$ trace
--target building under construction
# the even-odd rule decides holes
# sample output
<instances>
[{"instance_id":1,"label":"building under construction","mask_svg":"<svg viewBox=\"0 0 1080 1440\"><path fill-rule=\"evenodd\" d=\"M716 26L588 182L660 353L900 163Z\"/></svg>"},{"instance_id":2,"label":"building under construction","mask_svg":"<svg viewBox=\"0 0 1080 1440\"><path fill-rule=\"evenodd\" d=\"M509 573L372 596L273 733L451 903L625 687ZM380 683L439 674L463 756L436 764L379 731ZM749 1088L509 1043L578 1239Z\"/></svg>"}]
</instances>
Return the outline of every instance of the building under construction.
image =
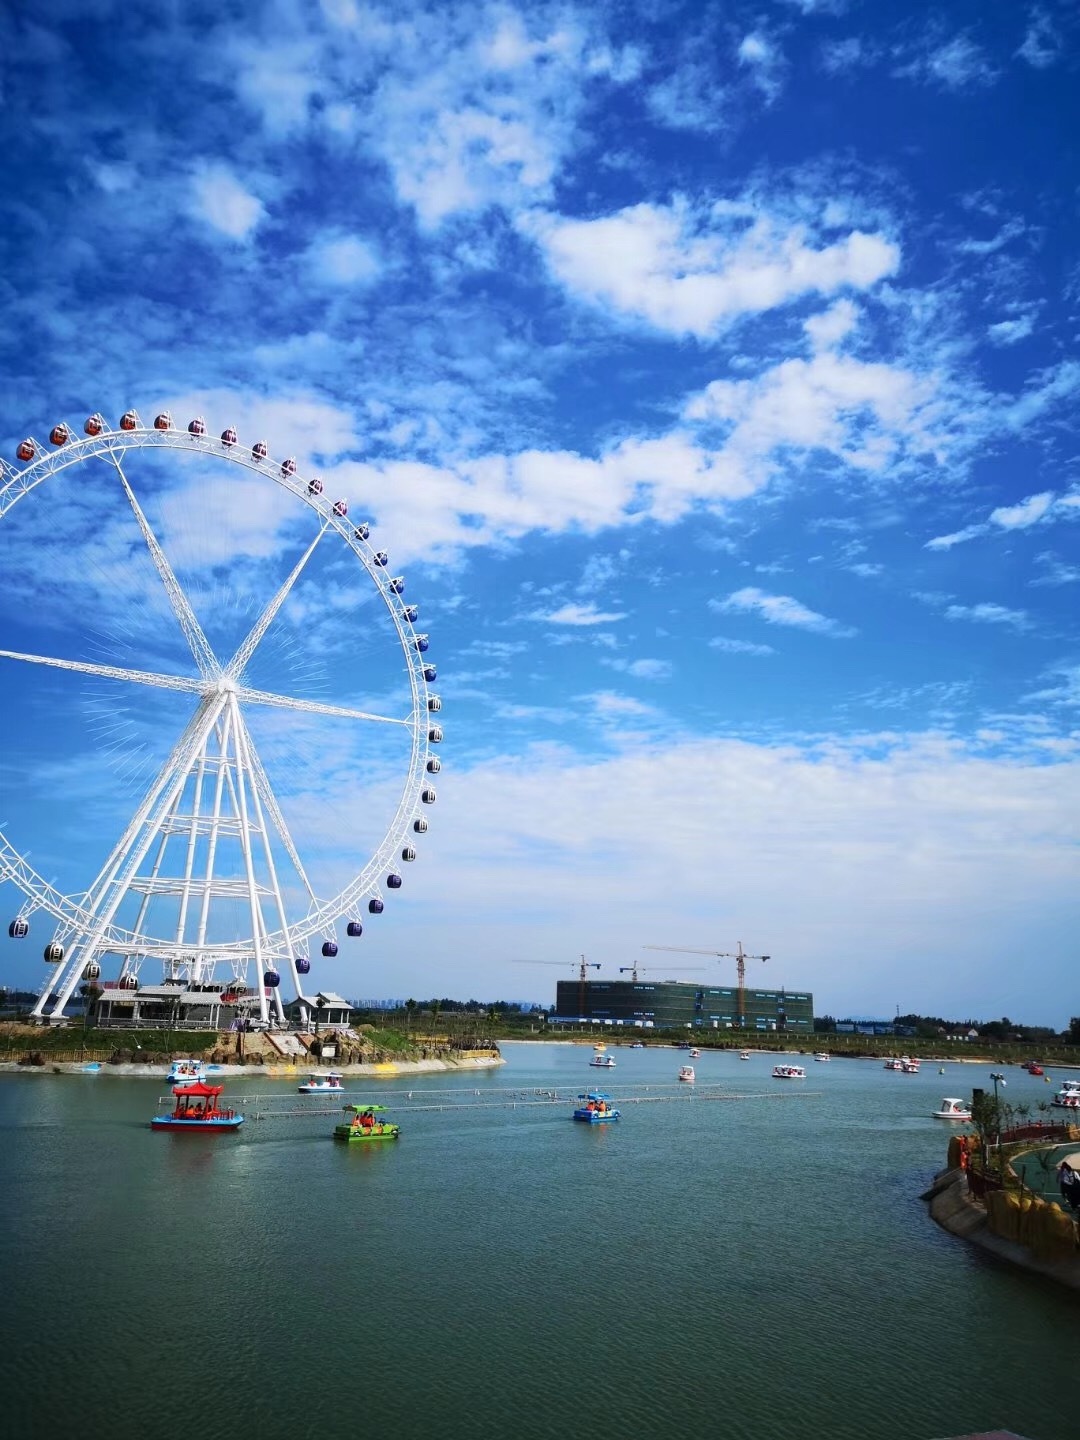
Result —
<instances>
[{"instance_id":1,"label":"building under construction","mask_svg":"<svg viewBox=\"0 0 1080 1440\"><path fill-rule=\"evenodd\" d=\"M599 1023L644 1028L680 1028L743 1029L760 1032L792 1032L802 1035L812 1035L814 1018L812 993L779 989L744 989L743 994L743 1022L740 1026L738 986L705 985L676 981L638 980L567 980L558 982L554 1023Z\"/></svg>"}]
</instances>

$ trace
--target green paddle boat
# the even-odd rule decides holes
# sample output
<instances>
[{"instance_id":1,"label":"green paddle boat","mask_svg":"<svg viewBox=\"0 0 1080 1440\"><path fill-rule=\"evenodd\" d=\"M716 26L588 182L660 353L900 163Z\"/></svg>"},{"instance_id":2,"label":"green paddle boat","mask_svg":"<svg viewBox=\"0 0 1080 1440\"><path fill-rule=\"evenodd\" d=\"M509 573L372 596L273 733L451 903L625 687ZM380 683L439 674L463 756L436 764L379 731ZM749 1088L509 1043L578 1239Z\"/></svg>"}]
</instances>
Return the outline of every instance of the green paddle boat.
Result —
<instances>
[{"instance_id":1,"label":"green paddle boat","mask_svg":"<svg viewBox=\"0 0 1080 1440\"><path fill-rule=\"evenodd\" d=\"M346 1119L335 1126L333 1133L334 1139L347 1143L380 1141L398 1139L400 1132L399 1127L380 1118L380 1114L385 1112L385 1107L378 1105L367 1105L351 1104L343 1107Z\"/></svg>"}]
</instances>

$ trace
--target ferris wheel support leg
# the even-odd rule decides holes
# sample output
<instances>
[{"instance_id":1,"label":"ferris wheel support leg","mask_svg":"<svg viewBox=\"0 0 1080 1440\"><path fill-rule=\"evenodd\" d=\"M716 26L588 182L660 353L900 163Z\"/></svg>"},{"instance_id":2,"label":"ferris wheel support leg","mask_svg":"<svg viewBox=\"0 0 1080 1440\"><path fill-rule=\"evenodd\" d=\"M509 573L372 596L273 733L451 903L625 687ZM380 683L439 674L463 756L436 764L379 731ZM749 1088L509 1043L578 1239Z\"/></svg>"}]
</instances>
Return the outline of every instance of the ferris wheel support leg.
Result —
<instances>
[{"instance_id":1,"label":"ferris wheel support leg","mask_svg":"<svg viewBox=\"0 0 1080 1440\"><path fill-rule=\"evenodd\" d=\"M30 1018L35 1021L43 1021L45 1017L45 1012L49 999L55 988L59 984L69 962L66 955L55 967L44 985L37 1001L31 1012Z\"/></svg>"},{"instance_id":2,"label":"ferris wheel support leg","mask_svg":"<svg viewBox=\"0 0 1080 1440\"><path fill-rule=\"evenodd\" d=\"M251 786L252 799L262 840L266 863L282 933L285 938L287 963L293 983L295 997L300 1004L300 1018L305 1028L309 1022L309 1014L304 999L296 966L295 948L290 931L260 797L260 787L252 762L254 751L248 732L241 719L237 736L238 748L242 753ZM281 1009L279 996L277 1008Z\"/></svg>"},{"instance_id":3,"label":"ferris wheel support leg","mask_svg":"<svg viewBox=\"0 0 1080 1440\"><path fill-rule=\"evenodd\" d=\"M182 943L190 900L194 861L198 832L198 827L201 816L201 798L205 772L207 748L210 736L206 736L198 758L195 785L192 807L192 817L185 857L182 894L176 931L176 944Z\"/></svg>"},{"instance_id":4,"label":"ferris wheel support leg","mask_svg":"<svg viewBox=\"0 0 1080 1440\"><path fill-rule=\"evenodd\" d=\"M217 762L218 769L216 777L213 809L211 817L204 877L204 885L198 925L196 944L200 950L205 944L211 894L210 881L213 874L220 828L222 803L226 770L226 758L231 722L231 712L226 711L216 726L219 752Z\"/></svg>"},{"instance_id":5,"label":"ferris wheel support leg","mask_svg":"<svg viewBox=\"0 0 1080 1440\"><path fill-rule=\"evenodd\" d=\"M204 698L151 790L151 796L140 808L135 819L125 833L127 847L112 866L107 884L103 886L96 903L99 907L93 927L83 940L81 935L73 947L66 981L51 1012L52 1019L59 1019L75 988L84 967L101 950L103 937L127 891L127 884L138 869L187 780L194 757L205 743L227 701L225 693L215 693ZM152 819L155 801L157 797L157 817ZM141 828L142 836L136 839Z\"/></svg>"},{"instance_id":6,"label":"ferris wheel support leg","mask_svg":"<svg viewBox=\"0 0 1080 1440\"><path fill-rule=\"evenodd\" d=\"M234 733L234 753L237 771L237 787L241 820L240 840L245 872L253 938L254 958L258 974L261 1017L264 1022L268 1021L266 997L266 986L262 979L263 969L262 936L263 929L261 909L256 884L250 842L250 829L247 802L248 781L242 762L241 721L235 696L229 695L229 711ZM280 1009L280 997L276 997L278 1002L279 1019L283 1019Z\"/></svg>"}]
</instances>

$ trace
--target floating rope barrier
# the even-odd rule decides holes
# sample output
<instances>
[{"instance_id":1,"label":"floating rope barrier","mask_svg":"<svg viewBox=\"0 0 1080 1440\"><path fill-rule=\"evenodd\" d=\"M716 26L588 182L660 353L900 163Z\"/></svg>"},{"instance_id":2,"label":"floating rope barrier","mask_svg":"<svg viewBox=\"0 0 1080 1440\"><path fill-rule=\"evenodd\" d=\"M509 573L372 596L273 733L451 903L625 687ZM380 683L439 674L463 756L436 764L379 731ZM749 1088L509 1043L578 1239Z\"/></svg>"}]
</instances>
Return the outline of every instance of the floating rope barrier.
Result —
<instances>
[{"instance_id":1,"label":"floating rope barrier","mask_svg":"<svg viewBox=\"0 0 1080 1440\"><path fill-rule=\"evenodd\" d=\"M458 1112L499 1109L550 1108L569 1104L600 1087L575 1085L562 1087L423 1090L418 1091L372 1090L336 1092L334 1105L326 1106L325 1095L309 1097L324 1103L307 1105L279 1094L237 1096L230 1103L252 1120L299 1119L339 1115L345 1106L360 1104L384 1104L398 1112ZM692 1085L651 1085L612 1087L602 1092L618 1106L653 1103L692 1103L704 1101L786 1101L817 1098L823 1093L801 1090L747 1092L727 1090L718 1085L696 1083ZM159 1105L172 1104L171 1097L160 1097Z\"/></svg>"}]
</instances>

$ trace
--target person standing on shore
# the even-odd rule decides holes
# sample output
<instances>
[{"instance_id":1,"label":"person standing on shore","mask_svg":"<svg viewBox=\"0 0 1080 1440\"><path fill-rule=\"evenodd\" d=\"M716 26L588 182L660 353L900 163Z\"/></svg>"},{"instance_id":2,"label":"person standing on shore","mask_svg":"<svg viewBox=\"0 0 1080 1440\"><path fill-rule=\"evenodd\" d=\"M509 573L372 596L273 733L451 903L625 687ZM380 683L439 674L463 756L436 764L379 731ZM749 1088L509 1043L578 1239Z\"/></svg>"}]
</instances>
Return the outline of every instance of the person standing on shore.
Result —
<instances>
[{"instance_id":1,"label":"person standing on shore","mask_svg":"<svg viewBox=\"0 0 1080 1440\"><path fill-rule=\"evenodd\" d=\"M1075 1215L1080 1213L1080 1175L1071 1166L1068 1159L1063 1159L1058 1168L1059 1187L1063 1198Z\"/></svg>"}]
</instances>

